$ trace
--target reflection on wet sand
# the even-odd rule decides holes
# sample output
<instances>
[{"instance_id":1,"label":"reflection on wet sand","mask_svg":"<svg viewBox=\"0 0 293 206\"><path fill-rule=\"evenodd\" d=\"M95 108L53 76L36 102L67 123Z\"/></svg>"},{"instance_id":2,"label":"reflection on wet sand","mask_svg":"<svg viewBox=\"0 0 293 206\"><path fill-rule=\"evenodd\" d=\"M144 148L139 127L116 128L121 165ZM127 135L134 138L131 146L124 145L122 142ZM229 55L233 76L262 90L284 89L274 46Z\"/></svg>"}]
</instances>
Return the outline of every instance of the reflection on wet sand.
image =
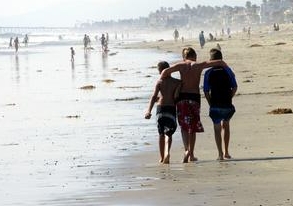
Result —
<instances>
[{"instance_id":1,"label":"reflection on wet sand","mask_svg":"<svg viewBox=\"0 0 293 206\"><path fill-rule=\"evenodd\" d=\"M20 78L19 67L20 67L19 62L19 58L17 53L15 56L15 64L13 65L15 65L14 69L16 73L15 74L15 79L18 84L20 82Z\"/></svg>"},{"instance_id":2,"label":"reflection on wet sand","mask_svg":"<svg viewBox=\"0 0 293 206\"><path fill-rule=\"evenodd\" d=\"M102 52L102 67L103 69L107 69L108 67L108 52Z\"/></svg>"},{"instance_id":3,"label":"reflection on wet sand","mask_svg":"<svg viewBox=\"0 0 293 206\"><path fill-rule=\"evenodd\" d=\"M71 71L72 76L72 80L76 79L75 78L75 65L74 61L71 61L71 67L72 73Z\"/></svg>"},{"instance_id":4,"label":"reflection on wet sand","mask_svg":"<svg viewBox=\"0 0 293 206\"><path fill-rule=\"evenodd\" d=\"M89 61L89 56L88 52L85 52L84 55L84 59L85 71L85 75L86 79L89 79L89 70L90 66Z\"/></svg>"}]
</instances>

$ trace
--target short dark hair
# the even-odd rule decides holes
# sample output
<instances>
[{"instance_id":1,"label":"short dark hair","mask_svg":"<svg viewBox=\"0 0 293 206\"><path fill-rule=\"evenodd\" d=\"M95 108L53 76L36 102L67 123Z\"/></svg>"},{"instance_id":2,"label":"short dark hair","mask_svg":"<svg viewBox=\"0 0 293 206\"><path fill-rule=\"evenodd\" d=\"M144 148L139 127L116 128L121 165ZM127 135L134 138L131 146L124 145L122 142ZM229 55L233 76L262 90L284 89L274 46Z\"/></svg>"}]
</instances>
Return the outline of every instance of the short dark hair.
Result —
<instances>
[{"instance_id":1,"label":"short dark hair","mask_svg":"<svg viewBox=\"0 0 293 206\"><path fill-rule=\"evenodd\" d=\"M190 47L186 47L188 48L184 48L182 51L182 55L183 59L186 59L195 58L196 60L197 56L197 55L194 49Z\"/></svg>"},{"instance_id":2,"label":"short dark hair","mask_svg":"<svg viewBox=\"0 0 293 206\"><path fill-rule=\"evenodd\" d=\"M210 60L219 60L223 59L222 54L222 53L219 49L215 48L212 48L210 51Z\"/></svg>"},{"instance_id":3,"label":"short dark hair","mask_svg":"<svg viewBox=\"0 0 293 206\"><path fill-rule=\"evenodd\" d=\"M158 69L160 73L165 69L170 67L169 63L165 61L160 61L157 65Z\"/></svg>"}]
</instances>

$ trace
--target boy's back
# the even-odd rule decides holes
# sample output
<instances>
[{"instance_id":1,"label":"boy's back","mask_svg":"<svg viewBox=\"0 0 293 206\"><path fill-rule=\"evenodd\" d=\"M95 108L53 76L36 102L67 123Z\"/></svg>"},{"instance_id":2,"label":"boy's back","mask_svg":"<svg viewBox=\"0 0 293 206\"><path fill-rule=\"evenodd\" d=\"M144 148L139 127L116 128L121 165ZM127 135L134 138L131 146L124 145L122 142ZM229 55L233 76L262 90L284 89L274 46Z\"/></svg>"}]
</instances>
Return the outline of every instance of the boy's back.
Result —
<instances>
[{"instance_id":1,"label":"boy's back","mask_svg":"<svg viewBox=\"0 0 293 206\"><path fill-rule=\"evenodd\" d=\"M176 91L177 92L178 92L177 90L181 81L172 77L166 77L166 78L159 80L158 83L160 93L159 98L157 104L162 106L167 105L171 106L175 105L175 101L174 100Z\"/></svg>"},{"instance_id":2,"label":"boy's back","mask_svg":"<svg viewBox=\"0 0 293 206\"><path fill-rule=\"evenodd\" d=\"M211 106L215 107L231 107L232 103L232 88L236 86L233 83L233 78L234 74L233 73L230 69L226 68L219 67L215 67L210 69L206 71L205 76L205 84L208 84L211 92Z\"/></svg>"}]
</instances>

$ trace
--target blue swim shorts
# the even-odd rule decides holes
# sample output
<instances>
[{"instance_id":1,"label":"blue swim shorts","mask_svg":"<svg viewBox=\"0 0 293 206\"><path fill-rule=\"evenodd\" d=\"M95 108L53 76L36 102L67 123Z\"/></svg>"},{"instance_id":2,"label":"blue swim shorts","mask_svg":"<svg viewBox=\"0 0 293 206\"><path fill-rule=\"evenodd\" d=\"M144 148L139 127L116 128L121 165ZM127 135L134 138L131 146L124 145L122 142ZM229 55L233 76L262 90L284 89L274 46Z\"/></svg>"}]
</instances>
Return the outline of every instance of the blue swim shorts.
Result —
<instances>
[{"instance_id":1,"label":"blue swim shorts","mask_svg":"<svg viewBox=\"0 0 293 206\"><path fill-rule=\"evenodd\" d=\"M214 124L218 124L222 122L220 121L229 121L231 119L235 112L235 107L233 106L228 108L211 107L209 113L209 115L212 120Z\"/></svg>"}]
</instances>

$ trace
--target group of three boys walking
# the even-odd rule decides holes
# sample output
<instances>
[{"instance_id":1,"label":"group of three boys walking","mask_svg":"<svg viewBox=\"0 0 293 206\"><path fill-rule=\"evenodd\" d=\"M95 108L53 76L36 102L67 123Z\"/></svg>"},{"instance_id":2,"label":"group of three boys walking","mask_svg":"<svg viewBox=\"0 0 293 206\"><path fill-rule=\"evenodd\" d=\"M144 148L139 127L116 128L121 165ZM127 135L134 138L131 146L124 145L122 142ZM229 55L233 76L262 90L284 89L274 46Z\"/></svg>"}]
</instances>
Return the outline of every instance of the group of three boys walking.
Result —
<instances>
[{"instance_id":1,"label":"group of three boys walking","mask_svg":"<svg viewBox=\"0 0 293 206\"><path fill-rule=\"evenodd\" d=\"M222 53L219 49L210 49L210 61L201 62L201 63L196 62L197 58L197 54L193 48L189 47L182 50L183 61L170 66L167 62L163 61L158 63L158 69L161 76L157 82L147 110L145 116L146 119L150 119L153 106L157 103L156 117L159 136L160 162L167 164L170 162L170 150L172 142L172 137L177 127L177 118L181 129L181 133L185 151L183 161L185 163L192 161L198 161L194 154L194 150L196 138L196 133L205 131L200 120L200 107L201 99L199 86L201 74L205 68L209 68L204 75L204 93L207 101L210 107L209 114L213 122L215 139L218 151L218 160L230 159L231 157L228 150L230 137L230 130L229 121L235 112L232 101L237 89L237 84L234 73L226 64L223 60ZM174 72L180 72L180 80L170 76ZM222 148L222 138L224 141L224 152Z\"/></svg>"}]
</instances>

